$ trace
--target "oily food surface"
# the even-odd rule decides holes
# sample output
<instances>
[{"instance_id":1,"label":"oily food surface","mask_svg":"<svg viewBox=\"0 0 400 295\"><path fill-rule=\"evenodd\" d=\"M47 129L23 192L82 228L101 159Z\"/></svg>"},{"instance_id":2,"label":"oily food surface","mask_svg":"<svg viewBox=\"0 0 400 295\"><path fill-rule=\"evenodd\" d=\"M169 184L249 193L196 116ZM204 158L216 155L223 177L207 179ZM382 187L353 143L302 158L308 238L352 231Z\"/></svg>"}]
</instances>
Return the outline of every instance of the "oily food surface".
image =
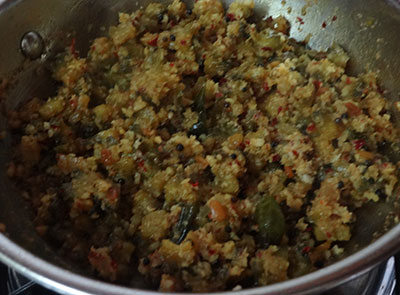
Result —
<instances>
[{"instance_id":1,"label":"oily food surface","mask_svg":"<svg viewBox=\"0 0 400 295\"><path fill-rule=\"evenodd\" d=\"M398 180L396 167L383 154L398 135L373 74L367 73L354 78L345 74L348 56L337 46L324 53L314 52L288 38L289 23L282 17L251 23L254 3L250 1L235 2L225 11L217 0L198 0L190 10L181 1L175 0L168 5L154 3L131 14L120 13L118 25L110 28L107 36L94 40L86 58L80 57L72 44L54 63L53 78L60 83L57 94L49 99L34 98L9 115L9 123L16 133L14 161L8 166L8 175L15 180L34 210L36 230L66 257L89 267L100 278L129 285L134 276L142 275L148 287L166 291L212 291L269 284L296 277L322 267L343 252L343 243L351 239L351 225L356 219L355 209L368 202L376 202L390 196Z\"/></svg>"}]
</instances>

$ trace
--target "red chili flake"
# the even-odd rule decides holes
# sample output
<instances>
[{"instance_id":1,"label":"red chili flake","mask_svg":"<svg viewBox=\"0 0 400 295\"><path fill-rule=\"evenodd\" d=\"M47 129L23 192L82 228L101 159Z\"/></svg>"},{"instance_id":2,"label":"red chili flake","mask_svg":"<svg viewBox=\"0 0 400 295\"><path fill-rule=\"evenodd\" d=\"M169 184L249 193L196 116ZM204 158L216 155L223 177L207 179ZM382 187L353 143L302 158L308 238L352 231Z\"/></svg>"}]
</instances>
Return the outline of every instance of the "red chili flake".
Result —
<instances>
[{"instance_id":1,"label":"red chili flake","mask_svg":"<svg viewBox=\"0 0 400 295\"><path fill-rule=\"evenodd\" d=\"M210 29L213 30L215 29L215 24L211 24Z\"/></svg>"},{"instance_id":2,"label":"red chili flake","mask_svg":"<svg viewBox=\"0 0 400 295\"><path fill-rule=\"evenodd\" d=\"M265 47L260 48L264 51L272 51L272 48L270 47L265 46Z\"/></svg>"},{"instance_id":3,"label":"red chili flake","mask_svg":"<svg viewBox=\"0 0 400 295\"><path fill-rule=\"evenodd\" d=\"M336 21L337 20L337 16L335 15L332 17L332 21Z\"/></svg>"},{"instance_id":4,"label":"red chili flake","mask_svg":"<svg viewBox=\"0 0 400 295\"><path fill-rule=\"evenodd\" d=\"M75 109L77 106L77 100L75 99L71 99L70 102L71 107Z\"/></svg>"},{"instance_id":5,"label":"red chili flake","mask_svg":"<svg viewBox=\"0 0 400 295\"><path fill-rule=\"evenodd\" d=\"M236 20L235 15L231 13L229 13L228 12L227 17L229 20L229 21L233 21Z\"/></svg>"},{"instance_id":6,"label":"red chili flake","mask_svg":"<svg viewBox=\"0 0 400 295\"><path fill-rule=\"evenodd\" d=\"M302 251L303 254L309 253L311 249L309 246L307 246L303 248Z\"/></svg>"},{"instance_id":7,"label":"red chili flake","mask_svg":"<svg viewBox=\"0 0 400 295\"><path fill-rule=\"evenodd\" d=\"M107 199L111 202L115 202L118 198L118 194L119 194L117 189L113 187L111 187L107 192Z\"/></svg>"},{"instance_id":8,"label":"red chili flake","mask_svg":"<svg viewBox=\"0 0 400 295\"><path fill-rule=\"evenodd\" d=\"M217 252L215 251L217 250L211 249L207 252L209 252L209 255L213 255Z\"/></svg>"},{"instance_id":9,"label":"red chili flake","mask_svg":"<svg viewBox=\"0 0 400 295\"><path fill-rule=\"evenodd\" d=\"M223 77L219 80L219 84L221 85L227 82L227 79Z\"/></svg>"},{"instance_id":10,"label":"red chili flake","mask_svg":"<svg viewBox=\"0 0 400 295\"><path fill-rule=\"evenodd\" d=\"M145 167L145 163L143 159L141 159L141 160L137 162L137 165L141 168L143 168L141 169L145 172L147 172L147 168Z\"/></svg>"},{"instance_id":11,"label":"red chili flake","mask_svg":"<svg viewBox=\"0 0 400 295\"><path fill-rule=\"evenodd\" d=\"M88 258L97 259L101 257L100 253L98 253L94 251L90 251L88 255Z\"/></svg>"},{"instance_id":12,"label":"red chili flake","mask_svg":"<svg viewBox=\"0 0 400 295\"><path fill-rule=\"evenodd\" d=\"M222 98L223 96L224 95L220 92L216 93L215 97L216 95L216 98Z\"/></svg>"},{"instance_id":13,"label":"red chili flake","mask_svg":"<svg viewBox=\"0 0 400 295\"><path fill-rule=\"evenodd\" d=\"M311 232L312 231L312 227L310 226L306 228L306 230L307 232Z\"/></svg>"},{"instance_id":14,"label":"red chili flake","mask_svg":"<svg viewBox=\"0 0 400 295\"><path fill-rule=\"evenodd\" d=\"M343 159L347 162L351 161L350 160L350 156L347 154L345 155L343 155Z\"/></svg>"},{"instance_id":15,"label":"red chili flake","mask_svg":"<svg viewBox=\"0 0 400 295\"><path fill-rule=\"evenodd\" d=\"M354 104L350 102L346 103L345 104L345 105L347 109L350 116L357 116L361 114L362 113L361 109Z\"/></svg>"},{"instance_id":16,"label":"red chili flake","mask_svg":"<svg viewBox=\"0 0 400 295\"><path fill-rule=\"evenodd\" d=\"M96 50L96 46L94 45L92 45L91 48L92 51L95 51Z\"/></svg>"},{"instance_id":17,"label":"red chili flake","mask_svg":"<svg viewBox=\"0 0 400 295\"><path fill-rule=\"evenodd\" d=\"M103 149L101 152L101 159L104 165L112 165L114 162L114 160L113 160L111 151L107 149Z\"/></svg>"},{"instance_id":18,"label":"red chili flake","mask_svg":"<svg viewBox=\"0 0 400 295\"><path fill-rule=\"evenodd\" d=\"M86 203L85 205L84 200L80 199L76 199L74 203L75 207L81 210L85 210L86 207L87 209Z\"/></svg>"},{"instance_id":19,"label":"red chili flake","mask_svg":"<svg viewBox=\"0 0 400 295\"><path fill-rule=\"evenodd\" d=\"M158 36L158 34L156 37L146 43L149 45L152 46L157 46Z\"/></svg>"},{"instance_id":20,"label":"red chili flake","mask_svg":"<svg viewBox=\"0 0 400 295\"><path fill-rule=\"evenodd\" d=\"M273 128L278 122L278 119L276 117L272 119L270 123L270 124Z\"/></svg>"},{"instance_id":21,"label":"red chili flake","mask_svg":"<svg viewBox=\"0 0 400 295\"><path fill-rule=\"evenodd\" d=\"M292 152L294 156L298 156L298 152L296 150L292 150Z\"/></svg>"},{"instance_id":22,"label":"red chili flake","mask_svg":"<svg viewBox=\"0 0 400 295\"><path fill-rule=\"evenodd\" d=\"M327 25L326 22L323 22L322 24L322 28L326 28Z\"/></svg>"},{"instance_id":23,"label":"red chili flake","mask_svg":"<svg viewBox=\"0 0 400 295\"><path fill-rule=\"evenodd\" d=\"M382 94L383 96L384 92L384 91L380 85L377 85L377 89L378 93Z\"/></svg>"},{"instance_id":24,"label":"red chili flake","mask_svg":"<svg viewBox=\"0 0 400 295\"><path fill-rule=\"evenodd\" d=\"M113 260L111 262L111 266L113 270L117 270L118 266L117 262Z\"/></svg>"},{"instance_id":25,"label":"red chili flake","mask_svg":"<svg viewBox=\"0 0 400 295\"><path fill-rule=\"evenodd\" d=\"M314 80L313 83L314 86L317 91L321 86L322 84L322 82L318 80Z\"/></svg>"},{"instance_id":26,"label":"red chili flake","mask_svg":"<svg viewBox=\"0 0 400 295\"><path fill-rule=\"evenodd\" d=\"M281 159L280 155L278 154L276 154L272 156L272 161L275 162L279 162Z\"/></svg>"},{"instance_id":27,"label":"red chili flake","mask_svg":"<svg viewBox=\"0 0 400 295\"><path fill-rule=\"evenodd\" d=\"M332 236L333 235L329 232L327 232L326 235L328 238L331 238Z\"/></svg>"},{"instance_id":28,"label":"red chili flake","mask_svg":"<svg viewBox=\"0 0 400 295\"><path fill-rule=\"evenodd\" d=\"M199 183L197 182L193 183L191 183L192 187L198 187L199 185Z\"/></svg>"},{"instance_id":29,"label":"red chili flake","mask_svg":"<svg viewBox=\"0 0 400 295\"><path fill-rule=\"evenodd\" d=\"M70 51L72 55L76 58L78 57L78 55L76 51L76 38L72 38L70 46Z\"/></svg>"},{"instance_id":30,"label":"red chili flake","mask_svg":"<svg viewBox=\"0 0 400 295\"><path fill-rule=\"evenodd\" d=\"M74 38L72 38L70 45L71 54L72 53L76 52L75 51L76 39Z\"/></svg>"},{"instance_id":31,"label":"red chili flake","mask_svg":"<svg viewBox=\"0 0 400 295\"><path fill-rule=\"evenodd\" d=\"M279 115L283 109L283 108L281 105L279 108L278 106L277 114Z\"/></svg>"},{"instance_id":32,"label":"red chili flake","mask_svg":"<svg viewBox=\"0 0 400 295\"><path fill-rule=\"evenodd\" d=\"M346 83L348 85L352 84L352 82L349 76L348 78L347 76Z\"/></svg>"},{"instance_id":33,"label":"red chili flake","mask_svg":"<svg viewBox=\"0 0 400 295\"><path fill-rule=\"evenodd\" d=\"M170 65L169 63L170 67L174 67L174 63L170 63Z\"/></svg>"},{"instance_id":34,"label":"red chili flake","mask_svg":"<svg viewBox=\"0 0 400 295\"><path fill-rule=\"evenodd\" d=\"M304 24L304 22L302 18L301 17L297 17L297 21L301 23L299 24Z\"/></svg>"},{"instance_id":35,"label":"red chili flake","mask_svg":"<svg viewBox=\"0 0 400 295\"><path fill-rule=\"evenodd\" d=\"M250 141L249 140L245 140L245 144L248 145L250 144Z\"/></svg>"},{"instance_id":36,"label":"red chili flake","mask_svg":"<svg viewBox=\"0 0 400 295\"><path fill-rule=\"evenodd\" d=\"M113 54L118 60L119 58L119 56L117 51L114 51Z\"/></svg>"},{"instance_id":37,"label":"red chili flake","mask_svg":"<svg viewBox=\"0 0 400 295\"><path fill-rule=\"evenodd\" d=\"M362 149L365 145L366 144L364 140L362 139L357 139L359 140L354 140L353 143L356 150L358 150Z\"/></svg>"},{"instance_id":38,"label":"red chili flake","mask_svg":"<svg viewBox=\"0 0 400 295\"><path fill-rule=\"evenodd\" d=\"M325 168L325 173L329 173L334 171L333 170L332 168L327 168L326 170Z\"/></svg>"},{"instance_id":39,"label":"red chili flake","mask_svg":"<svg viewBox=\"0 0 400 295\"><path fill-rule=\"evenodd\" d=\"M266 91L269 91L270 89L268 83L264 83L263 85L263 89Z\"/></svg>"},{"instance_id":40,"label":"red chili flake","mask_svg":"<svg viewBox=\"0 0 400 295\"><path fill-rule=\"evenodd\" d=\"M314 130L315 132L316 126L314 123L310 123L307 128L306 127L307 132L312 133Z\"/></svg>"},{"instance_id":41,"label":"red chili flake","mask_svg":"<svg viewBox=\"0 0 400 295\"><path fill-rule=\"evenodd\" d=\"M180 41L181 45L186 45L186 40L182 40Z\"/></svg>"}]
</instances>

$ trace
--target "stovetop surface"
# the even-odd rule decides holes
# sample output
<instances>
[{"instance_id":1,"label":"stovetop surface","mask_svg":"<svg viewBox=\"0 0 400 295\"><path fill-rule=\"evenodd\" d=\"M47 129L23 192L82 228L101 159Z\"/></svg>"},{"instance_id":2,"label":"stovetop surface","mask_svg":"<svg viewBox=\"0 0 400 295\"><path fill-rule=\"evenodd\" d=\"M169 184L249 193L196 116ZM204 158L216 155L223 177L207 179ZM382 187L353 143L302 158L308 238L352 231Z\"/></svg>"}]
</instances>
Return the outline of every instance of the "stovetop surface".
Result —
<instances>
[{"instance_id":1,"label":"stovetop surface","mask_svg":"<svg viewBox=\"0 0 400 295\"><path fill-rule=\"evenodd\" d=\"M400 290L399 285L395 281L399 282L400 274L400 269L398 263L398 257L391 257L388 261L384 262L365 274L361 276L357 279L322 294L320 295L345 295L349 294L354 295L400 295ZM0 295L57 295L59 294L46 288L30 280L19 274L12 269L0 263Z\"/></svg>"},{"instance_id":2,"label":"stovetop surface","mask_svg":"<svg viewBox=\"0 0 400 295\"><path fill-rule=\"evenodd\" d=\"M5 265L0 263L0 295L58 295L58 293L52 291L24 277Z\"/></svg>"}]
</instances>

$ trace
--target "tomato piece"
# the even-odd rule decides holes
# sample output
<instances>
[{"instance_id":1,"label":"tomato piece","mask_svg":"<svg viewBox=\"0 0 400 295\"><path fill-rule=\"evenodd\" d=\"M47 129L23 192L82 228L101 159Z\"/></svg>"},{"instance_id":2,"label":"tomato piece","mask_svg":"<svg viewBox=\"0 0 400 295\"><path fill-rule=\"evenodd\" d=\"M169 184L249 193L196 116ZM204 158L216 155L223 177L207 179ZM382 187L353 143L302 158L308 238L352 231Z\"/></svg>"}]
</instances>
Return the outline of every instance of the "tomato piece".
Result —
<instances>
[{"instance_id":1,"label":"tomato piece","mask_svg":"<svg viewBox=\"0 0 400 295\"><path fill-rule=\"evenodd\" d=\"M107 191L107 195L106 195L108 200L112 203L116 202L118 198L119 194L118 190L116 190L118 189L113 187L111 188Z\"/></svg>"},{"instance_id":2,"label":"tomato piece","mask_svg":"<svg viewBox=\"0 0 400 295\"><path fill-rule=\"evenodd\" d=\"M345 105L347 109L350 116L357 116L361 114L361 109L354 104L350 102L346 103L345 104Z\"/></svg>"},{"instance_id":3,"label":"tomato piece","mask_svg":"<svg viewBox=\"0 0 400 295\"><path fill-rule=\"evenodd\" d=\"M284 170L288 178L293 178L294 176L294 174L292 168L290 166L286 166L285 165Z\"/></svg>"},{"instance_id":4,"label":"tomato piece","mask_svg":"<svg viewBox=\"0 0 400 295\"><path fill-rule=\"evenodd\" d=\"M107 149L103 149L101 152L101 160L104 165L109 166L107 165L112 165L114 162L111 151Z\"/></svg>"},{"instance_id":5,"label":"tomato piece","mask_svg":"<svg viewBox=\"0 0 400 295\"><path fill-rule=\"evenodd\" d=\"M211 200L209 203L209 206L211 210L211 218L217 221L222 221L226 219L227 215L226 209L219 201L215 200Z\"/></svg>"}]
</instances>

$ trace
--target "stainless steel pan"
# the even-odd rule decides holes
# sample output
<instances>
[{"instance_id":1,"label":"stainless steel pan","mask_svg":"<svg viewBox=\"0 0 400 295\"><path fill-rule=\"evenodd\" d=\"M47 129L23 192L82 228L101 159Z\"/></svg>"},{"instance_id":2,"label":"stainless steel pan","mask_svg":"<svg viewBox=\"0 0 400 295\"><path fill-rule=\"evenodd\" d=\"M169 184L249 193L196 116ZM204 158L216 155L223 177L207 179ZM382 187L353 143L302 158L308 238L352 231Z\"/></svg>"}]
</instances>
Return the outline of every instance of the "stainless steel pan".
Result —
<instances>
[{"instance_id":1,"label":"stainless steel pan","mask_svg":"<svg viewBox=\"0 0 400 295\"><path fill-rule=\"evenodd\" d=\"M52 94L54 89L47 70L47 65L55 53L70 42L71 34L76 37L77 48L83 56L90 40L103 33L100 28L116 22L117 11L131 11L142 5L146 5L150 0L129 1L125 0L104 1L98 0L5 0L0 0L0 95L4 110L15 107L21 102L34 96L45 97ZM388 91L387 96L393 103L399 99L400 85L400 4L395 0L388 1L380 0L277 0L256 0L256 10L259 17L270 15L283 15L292 23L291 36L298 40L310 37L309 46L315 49L325 49L335 42L341 45L349 52L353 60L348 70L357 74L367 68L379 72L381 85ZM36 233L30 220L30 213L21 197L5 176L4 169L10 150L10 138L6 137L0 144L0 221L7 226L7 235L0 235L0 260L13 267L25 275L65 294L160 294L142 289L139 281L132 287L123 287L100 282L84 276L84 271L75 267L57 255ZM394 202L383 202L375 206L368 206L361 211L354 230L354 240L344 249L347 257L338 262L323 269L299 278L269 286L226 293L247 295L266 294L312 294L325 291L360 276L374 266L400 249L400 225L392 226L392 222L386 223L388 214L394 220L400 211ZM29 31L37 31L43 39L43 52L38 54L39 58L32 60L23 55L20 49L21 38ZM4 116L0 116L0 130L7 130ZM392 200L399 199L397 190ZM395 119L400 116L393 110ZM397 153L391 153L393 158L397 158Z\"/></svg>"}]
</instances>

